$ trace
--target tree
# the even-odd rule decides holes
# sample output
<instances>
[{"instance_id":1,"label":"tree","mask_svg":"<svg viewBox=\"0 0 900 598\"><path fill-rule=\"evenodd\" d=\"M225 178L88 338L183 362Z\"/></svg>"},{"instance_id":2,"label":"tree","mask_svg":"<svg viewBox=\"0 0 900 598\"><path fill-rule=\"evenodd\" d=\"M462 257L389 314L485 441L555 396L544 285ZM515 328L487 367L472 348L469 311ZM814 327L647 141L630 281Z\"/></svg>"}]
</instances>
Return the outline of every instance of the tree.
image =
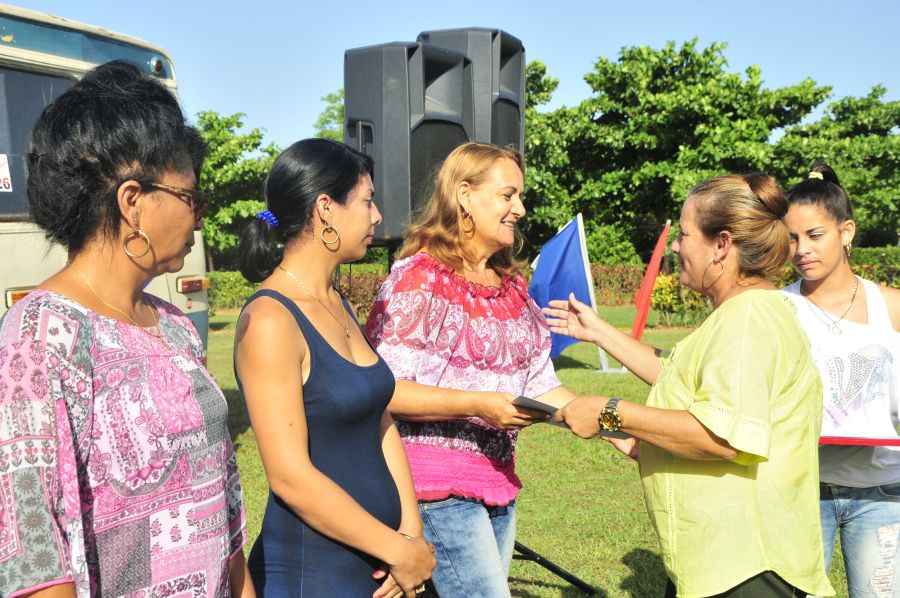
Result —
<instances>
[{"instance_id":1,"label":"tree","mask_svg":"<svg viewBox=\"0 0 900 598\"><path fill-rule=\"evenodd\" d=\"M659 51L643 46L622 49L616 62L602 57L585 79L595 93L571 112L572 126L564 129L570 166L558 182L571 193L569 211L560 218L581 210L587 221L616 226L628 234L641 254L648 255L666 219L675 216L689 189L702 179L726 173L764 170L771 160L773 132L799 122L827 97L830 90L807 79L795 85L773 90L763 88L760 69L752 65L742 75L726 71L725 45L716 43L699 50L695 39L678 47L672 41Z\"/></svg>"},{"instance_id":2,"label":"tree","mask_svg":"<svg viewBox=\"0 0 900 598\"><path fill-rule=\"evenodd\" d=\"M554 111L540 112L538 108L549 102L559 83L558 79L549 76L545 65L539 59L526 64L526 117L524 154L526 159L526 205L528 209L528 217L522 221L521 228L526 241L525 255L535 256L541 244L547 240L574 215L568 186L562 181L571 166L568 151L568 144L574 125L571 110L564 107Z\"/></svg>"},{"instance_id":3,"label":"tree","mask_svg":"<svg viewBox=\"0 0 900 598\"><path fill-rule=\"evenodd\" d=\"M213 198L204 221L203 236L208 249L209 269L234 267L235 253L241 229L263 206L263 185L267 172L280 150L274 142L263 146L264 130L255 128L245 134L238 131L243 127L243 112L224 117L213 111L205 111L198 114L197 126L208 146L208 155L201 171L200 187L212 190Z\"/></svg>"},{"instance_id":4,"label":"tree","mask_svg":"<svg viewBox=\"0 0 900 598\"><path fill-rule=\"evenodd\" d=\"M775 146L773 153L772 173L789 186L795 184L804 178L813 163L819 161L827 163L834 168L854 207L854 217L858 225L856 244L872 246L892 245L897 243L900 223L900 205L897 198L900 181L900 101L886 102L882 100L886 90L880 86L875 86L868 95L859 98L847 97L830 104L821 119L815 122L788 128Z\"/></svg>"},{"instance_id":5,"label":"tree","mask_svg":"<svg viewBox=\"0 0 900 598\"><path fill-rule=\"evenodd\" d=\"M344 90L340 89L327 95L320 99L327 105L319 115L315 123L315 137L330 139L343 143L344 107Z\"/></svg>"}]
</instances>

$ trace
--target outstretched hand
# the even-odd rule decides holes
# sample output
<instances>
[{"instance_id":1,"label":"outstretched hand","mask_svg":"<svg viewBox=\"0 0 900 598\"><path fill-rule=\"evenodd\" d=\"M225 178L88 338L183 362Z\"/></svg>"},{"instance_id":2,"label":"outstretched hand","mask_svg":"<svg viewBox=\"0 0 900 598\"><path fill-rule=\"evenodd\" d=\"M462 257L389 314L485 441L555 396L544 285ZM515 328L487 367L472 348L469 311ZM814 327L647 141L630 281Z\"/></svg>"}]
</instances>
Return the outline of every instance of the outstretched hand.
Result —
<instances>
[{"instance_id":1,"label":"outstretched hand","mask_svg":"<svg viewBox=\"0 0 900 598\"><path fill-rule=\"evenodd\" d=\"M523 428L533 423L545 421L548 417L547 413L517 406L512 403L516 397L510 393L496 392L485 392L481 394L477 414L480 418L492 426L502 430L511 430Z\"/></svg>"},{"instance_id":2,"label":"outstretched hand","mask_svg":"<svg viewBox=\"0 0 900 598\"><path fill-rule=\"evenodd\" d=\"M548 307L541 310L552 333L565 335L581 341L595 342L601 321L592 307L577 300L572 292L567 300L551 300Z\"/></svg>"}]
</instances>

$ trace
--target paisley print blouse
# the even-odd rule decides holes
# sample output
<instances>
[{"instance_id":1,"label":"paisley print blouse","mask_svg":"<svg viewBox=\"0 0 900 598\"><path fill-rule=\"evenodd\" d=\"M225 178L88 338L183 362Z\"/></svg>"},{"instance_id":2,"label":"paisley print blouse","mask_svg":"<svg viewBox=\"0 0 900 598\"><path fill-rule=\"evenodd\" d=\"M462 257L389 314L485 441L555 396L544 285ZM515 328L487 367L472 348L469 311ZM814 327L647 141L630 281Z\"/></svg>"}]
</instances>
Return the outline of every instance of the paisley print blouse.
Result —
<instances>
[{"instance_id":1,"label":"paisley print blouse","mask_svg":"<svg viewBox=\"0 0 900 598\"><path fill-rule=\"evenodd\" d=\"M227 424L227 406L223 395L202 364L202 342L187 318L173 306L153 297L148 297L160 315L160 330L166 344L133 326L102 316L61 295L37 289L9 310L0 322L0 596L17 596L63 582L74 582L77 596L220 596L229 594L228 559L243 547L245 527L241 487Z\"/></svg>"},{"instance_id":2,"label":"paisley print blouse","mask_svg":"<svg viewBox=\"0 0 900 598\"><path fill-rule=\"evenodd\" d=\"M561 385L549 356L551 345L550 333L536 304L529 296L523 276L505 277L498 288L471 283L425 252L397 261L378 293L366 326L366 334L391 368L397 380L409 380L431 386L456 389L506 392L535 398ZM505 505L513 501L522 485L514 471L517 432L498 430L477 417L431 422L397 421L408 455L419 500L438 500L453 495L483 500L486 504Z\"/></svg>"}]
</instances>

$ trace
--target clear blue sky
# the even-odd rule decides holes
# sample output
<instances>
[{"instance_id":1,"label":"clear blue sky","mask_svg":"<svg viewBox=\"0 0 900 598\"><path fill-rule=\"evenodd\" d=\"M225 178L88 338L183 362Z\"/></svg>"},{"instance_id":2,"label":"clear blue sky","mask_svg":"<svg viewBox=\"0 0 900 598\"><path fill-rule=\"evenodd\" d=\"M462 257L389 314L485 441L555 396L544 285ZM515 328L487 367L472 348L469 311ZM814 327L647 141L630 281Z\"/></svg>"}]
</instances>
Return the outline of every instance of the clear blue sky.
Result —
<instances>
[{"instance_id":1,"label":"clear blue sky","mask_svg":"<svg viewBox=\"0 0 900 598\"><path fill-rule=\"evenodd\" d=\"M477 26L503 29L524 41L527 60L541 59L561 82L550 106L575 105L591 93L583 78L600 55L614 59L622 47L636 45L660 47L669 39L680 43L698 36L702 46L717 40L729 44L726 53L731 71L742 71L753 63L761 68L766 87L786 86L808 77L833 87L833 98L865 94L877 83L887 87L887 99L900 100L900 1L768 0L747 1L717 0L619 1L555 0L408 2L391 1L229 0L23 0L15 4L98 25L144 39L164 48L174 60L183 104L192 118L198 111L210 109L226 114L246 112L246 125L267 129L266 139L284 146L312 134L315 120L324 106L321 97L343 86L343 53L348 48L413 39L423 30Z\"/></svg>"}]
</instances>

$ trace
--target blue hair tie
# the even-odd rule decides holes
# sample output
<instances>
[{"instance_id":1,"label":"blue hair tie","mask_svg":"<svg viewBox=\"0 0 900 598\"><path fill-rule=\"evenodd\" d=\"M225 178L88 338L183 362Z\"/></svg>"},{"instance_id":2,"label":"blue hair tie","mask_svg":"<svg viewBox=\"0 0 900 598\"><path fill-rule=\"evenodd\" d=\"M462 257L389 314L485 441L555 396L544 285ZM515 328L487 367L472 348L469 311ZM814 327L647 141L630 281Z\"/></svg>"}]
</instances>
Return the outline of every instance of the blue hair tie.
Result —
<instances>
[{"instance_id":1,"label":"blue hair tie","mask_svg":"<svg viewBox=\"0 0 900 598\"><path fill-rule=\"evenodd\" d=\"M267 209L263 209L256 214L255 218L263 221L267 223L270 229L273 228L278 228L279 222L277 218L272 212Z\"/></svg>"}]
</instances>

